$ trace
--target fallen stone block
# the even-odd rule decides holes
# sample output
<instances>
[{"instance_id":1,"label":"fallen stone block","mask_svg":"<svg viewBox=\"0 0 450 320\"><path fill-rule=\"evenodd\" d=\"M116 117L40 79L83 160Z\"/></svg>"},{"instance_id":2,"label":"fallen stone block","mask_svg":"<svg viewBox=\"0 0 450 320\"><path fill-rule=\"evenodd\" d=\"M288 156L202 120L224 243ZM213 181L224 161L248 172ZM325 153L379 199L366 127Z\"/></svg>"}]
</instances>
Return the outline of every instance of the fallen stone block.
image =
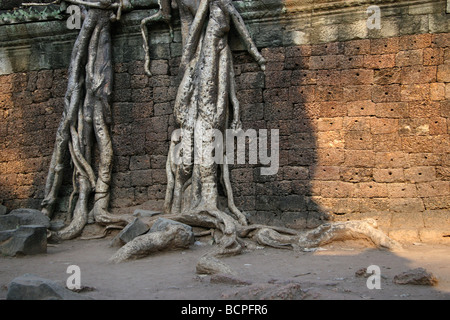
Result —
<instances>
[{"instance_id":1,"label":"fallen stone block","mask_svg":"<svg viewBox=\"0 0 450 320\"><path fill-rule=\"evenodd\" d=\"M110 245L113 246L121 246L129 242L135 238L148 232L150 228L149 229L148 225L143 222L138 218L136 218L123 229L122 229L118 235L112 240Z\"/></svg>"},{"instance_id":2,"label":"fallen stone block","mask_svg":"<svg viewBox=\"0 0 450 320\"><path fill-rule=\"evenodd\" d=\"M40 225L44 226L47 228L51 227L50 226L50 219L46 216L40 211L39 210L24 208L20 208L22 209L16 209L11 211L7 216L14 216L18 218L19 220L19 224L22 225Z\"/></svg>"},{"instance_id":3,"label":"fallen stone block","mask_svg":"<svg viewBox=\"0 0 450 320\"><path fill-rule=\"evenodd\" d=\"M415 269L409 270L400 274L395 276L393 280L394 284L407 285L407 284L414 285L419 285L432 286L437 285L438 281L434 275L423 268L417 268Z\"/></svg>"},{"instance_id":4,"label":"fallen stone block","mask_svg":"<svg viewBox=\"0 0 450 320\"><path fill-rule=\"evenodd\" d=\"M30 274L25 274L12 280L8 286L8 290L6 298L8 300L92 300L92 298L73 292L54 281L38 277L38 276Z\"/></svg>"},{"instance_id":5,"label":"fallen stone block","mask_svg":"<svg viewBox=\"0 0 450 320\"><path fill-rule=\"evenodd\" d=\"M39 225L25 225L13 230L0 231L0 252L5 255L11 256L22 255L33 255L47 252L47 231L46 227Z\"/></svg>"},{"instance_id":6,"label":"fallen stone block","mask_svg":"<svg viewBox=\"0 0 450 320\"><path fill-rule=\"evenodd\" d=\"M16 216L7 215L3 215L1 216L0 217L0 231L11 230L17 229L20 225L20 219Z\"/></svg>"},{"instance_id":7,"label":"fallen stone block","mask_svg":"<svg viewBox=\"0 0 450 320\"><path fill-rule=\"evenodd\" d=\"M13 236L16 229L12 229L14 230L6 230L0 231L0 244L9 239Z\"/></svg>"}]
</instances>

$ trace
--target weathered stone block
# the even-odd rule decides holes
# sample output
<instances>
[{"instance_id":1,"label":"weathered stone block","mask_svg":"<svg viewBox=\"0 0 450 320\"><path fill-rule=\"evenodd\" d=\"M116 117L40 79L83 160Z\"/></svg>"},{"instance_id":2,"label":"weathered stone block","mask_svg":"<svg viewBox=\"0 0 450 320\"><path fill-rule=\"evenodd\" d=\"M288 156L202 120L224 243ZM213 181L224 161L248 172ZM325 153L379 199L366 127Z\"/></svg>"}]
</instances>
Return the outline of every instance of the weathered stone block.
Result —
<instances>
[{"instance_id":1,"label":"weathered stone block","mask_svg":"<svg viewBox=\"0 0 450 320\"><path fill-rule=\"evenodd\" d=\"M153 170L149 169L150 170L142 170L132 171L131 174L131 186L134 187L144 187L148 186L152 184L152 176Z\"/></svg>"},{"instance_id":2,"label":"weathered stone block","mask_svg":"<svg viewBox=\"0 0 450 320\"><path fill-rule=\"evenodd\" d=\"M265 58L268 61L284 61L285 57L285 48L264 48L261 52L261 53Z\"/></svg>"},{"instance_id":3,"label":"weathered stone block","mask_svg":"<svg viewBox=\"0 0 450 320\"><path fill-rule=\"evenodd\" d=\"M167 60L151 60L150 69L152 75L164 75L168 74L169 67L168 62Z\"/></svg>"},{"instance_id":4,"label":"weathered stone block","mask_svg":"<svg viewBox=\"0 0 450 320\"><path fill-rule=\"evenodd\" d=\"M399 38L395 37L390 38L371 39L370 53L373 54L378 54L397 53L399 50Z\"/></svg>"},{"instance_id":5,"label":"weathered stone block","mask_svg":"<svg viewBox=\"0 0 450 320\"><path fill-rule=\"evenodd\" d=\"M439 101L442 100L446 99L446 84L442 83L431 83L430 86L430 96L431 100Z\"/></svg>"},{"instance_id":6,"label":"weathered stone block","mask_svg":"<svg viewBox=\"0 0 450 320\"><path fill-rule=\"evenodd\" d=\"M237 79L237 88L241 89L264 88L266 80L266 88L273 87L286 87L286 83L289 83L288 78L289 80L290 72L288 71L283 71L281 72L277 72L273 77L269 77L265 78L263 72L249 72L241 74Z\"/></svg>"},{"instance_id":7,"label":"weathered stone block","mask_svg":"<svg viewBox=\"0 0 450 320\"><path fill-rule=\"evenodd\" d=\"M403 84L430 83L436 81L436 74L437 70L436 66L424 66L420 65L418 66L414 66L406 67L402 68L401 76Z\"/></svg>"},{"instance_id":8,"label":"weathered stone block","mask_svg":"<svg viewBox=\"0 0 450 320\"><path fill-rule=\"evenodd\" d=\"M405 179L404 172L402 168L399 168L395 169L374 169L373 172L373 177L376 182L390 182L388 183L397 182L403 182Z\"/></svg>"},{"instance_id":9,"label":"weathered stone block","mask_svg":"<svg viewBox=\"0 0 450 320\"><path fill-rule=\"evenodd\" d=\"M331 55L327 56L311 56L310 59L309 65L310 69L333 69L337 68L338 64L340 58L336 55Z\"/></svg>"},{"instance_id":10,"label":"weathered stone block","mask_svg":"<svg viewBox=\"0 0 450 320\"><path fill-rule=\"evenodd\" d=\"M316 180L324 180L326 181L339 180L341 176L340 171L340 167L336 166L314 166L311 171L313 178Z\"/></svg>"},{"instance_id":11,"label":"weathered stone block","mask_svg":"<svg viewBox=\"0 0 450 320\"><path fill-rule=\"evenodd\" d=\"M92 298L75 293L65 288L56 282L33 275L29 274L24 275L16 278L11 281L8 286L8 290L6 298L8 300L89 300Z\"/></svg>"},{"instance_id":12,"label":"weathered stone block","mask_svg":"<svg viewBox=\"0 0 450 320\"><path fill-rule=\"evenodd\" d=\"M350 69L348 70L342 70L339 81L342 85L362 85L364 84L368 85L373 83L374 79L374 70L360 69Z\"/></svg>"},{"instance_id":13,"label":"weathered stone block","mask_svg":"<svg viewBox=\"0 0 450 320\"><path fill-rule=\"evenodd\" d=\"M344 117L344 120L343 127L345 131L357 131L370 132L370 119L372 118L366 117Z\"/></svg>"},{"instance_id":14,"label":"weathered stone block","mask_svg":"<svg viewBox=\"0 0 450 320\"><path fill-rule=\"evenodd\" d=\"M370 150L345 150L345 159L344 164L349 167L373 167L375 163L375 152L374 152Z\"/></svg>"},{"instance_id":15,"label":"weathered stone block","mask_svg":"<svg viewBox=\"0 0 450 320\"><path fill-rule=\"evenodd\" d=\"M417 50L401 51L396 54L396 58L395 59L397 68L398 67L402 67L416 65L422 65L423 63L423 50L419 49Z\"/></svg>"},{"instance_id":16,"label":"weathered stone block","mask_svg":"<svg viewBox=\"0 0 450 320\"><path fill-rule=\"evenodd\" d=\"M419 193L421 197L431 197L448 196L450 193L450 181L430 181L432 182L428 182L418 183L417 185L418 195Z\"/></svg>"},{"instance_id":17,"label":"weathered stone block","mask_svg":"<svg viewBox=\"0 0 450 320\"><path fill-rule=\"evenodd\" d=\"M345 151L340 149L322 148L318 148L316 152L317 152L317 165L332 166L338 166L344 163L345 157ZM306 163L306 165L310 165L310 163Z\"/></svg>"},{"instance_id":18,"label":"weathered stone block","mask_svg":"<svg viewBox=\"0 0 450 320\"><path fill-rule=\"evenodd\" d=\"M376 103L387 102L400 102L401 100L401 90L400 85L394 84L390 85L376 85L373 87L372 96L372 101Z\"/></svg>"},{"instance_id":19,"label":"weathered stone block","mask_svg":"<svg viewBox=\"0 0 450 320\"><path fill-rule=\"evenodd\" d=\"M349 41L345 43L345 52L344 50L345 55L361 55L368 54L370 53L371 45L371 41L367 39L363 39L365 40L355 40Z\"/></svg>"},{"instance_id":20,"label":"weathered stone block","mask_svg":"<svg viewBox=\"0 0 450 320\"><path fill-rule=\"evenodd\" d=\"M407 243L412 243L417 242L421 240L419 237L419 232L417 229L399 228L397 229L389 230L388 235L391 238L397 241Z\"/></svg>"},{"instance_id":21,"label":"weathered stone block","mask_svg":"<svg viewBox=\"0 0 450 320\"><path fill-rule=\"evenodd\" d=\"M424 205L422 199L418 198L391 198L393 199L389 199L389 206L391 211L396 212L419 212L424 211Z\"/></svg>"},{"instance_id":22,"label":"weathered stone block","mask_svg":"<svg viewBox=\"0 0 450 320\"><path fill-rule=\"evenodd\" d=\"M444 52L443 48L427 48L423 49L423 64L426 65L440 65L444 63Z\"/></svg>"},{"instance_id":23,"label":"weathered stone block","mask_svg":"<svg viewBox=\"0 0 450 320\"><path fill-rule=\"evenodd\" d=\"M355 188L356 188L354 184L340 181L318 181L316 184L320 185L320 192L323 197L328 198L346 198L353 197L356 191Z\"/></svg>"},{"instance_id":24,"label":"weathered stone block","mask_svg":"<svg viewBox=\"0 0 450 320\"><path fill-rule=\"evenodd\" d=\"M410 181L414 183L423 182L427 182L434 181L436 178L436 171L435 167L413 167L411 168L405 169L405 178Z\"/></svg>"},{"instance_id":25,"label":"weathered stone block","mask_svg":"<svg viewBox=\"0 0 450 320\"><path fill-rule=\"evenodd\" d=\"M361 182L363 183L359 183L359 187L358 196L362 198L383 198L388 196L388 193L387 184L383 183L367 182Z\"/></svg>"},{"instance_id":26,"label":"weathered stone block","mask_svg":"<svg viewBox=\"0 0 450 320\"><path fill-rule=\"evenodd\" d=\"M387 103L379 103L375 104L375 114L377 117L388 118L400 118L407 117L408 115L408 107L409 107L408 103L404 102L389 102Z\"/></svg>"},{"instance_id":27,"label":"weathered stone block","mask_svg":"<svg viewBox=\"0 0 450 320\"><path fill-rule=\"evenodd\" d=\"M378 69L374 70L374 74L373 83L376 84L382 85L397 84L401 83L401 68L397 67L392 68Z\"/></svg>"},{"instance_id":28,"label":"weathered stone block","mask_svg":"<svg viewBox=\"0 0 450 320\"><path fill-rule=\"evenodd\" d=\"M441 196L439 197L431 197L423 198L424 204L426 209L429 210L449 209L450 207L450 196Z\"/></svg>"},{"instance_id":29,"label":"weathered stone block","mask_svg":"<svg viewBox=\"0 0 450 320\"><path fill-rule=\"evenodd\" d=\"M371 69L375 69L392 68L395 66L395 55L393 54L385 54L383 55L365 55L364 58L364 64L365 68Z\"/></svg>"},{"instance_id":30,"label":"weathered stone block","mask_svg":"<svg viewBox=\"0 0 450 320\"><path fill-rule=\"evenodd\" d=\"M292 119L293 107L293 106L292 102L288 101L273 101L275 102L266 103L264 110L264 116L265 120L285 120Z\"/></svg>"},{"instance_id":31,"label":"weathered stone block","mask_svg":"<svg viewBox=\"0 0 450 320\"><path fill-rule=\"evenodd\" d=\"M138 236L139 236L147 232L150 228L138 218L136 218L131 222L113 239L111 243L111 245L128 243L129 242Z\"/></svg>"},{"instance_id":32,"label":"weathered stone block","mask_svg":"<svg viewBox=\"0 0 450 320\"><path fill-rule=\"evenodd\" d=\"M323 102L332 101L340 101L342 100L344 96L343 92L344 92L342 87L332 86L317 86L315 89L315 101Z\"/></svg>"},{"instance_id":33,"label":"weathered stone block","mask_svg":"<svg viewBox=\"0 0 450 320\"><path fill-rule=\"evenodd\" d=\"M341 167L340 170L340 178L342 181L351 182L368 182L373 180L373 173L374 169L370 168L355 168Z\"/></svg>"},{"instance_id":34,"label":"weathered stone block","mask_svg":"<svg viewBox=\"0 0 450 320\"><path fill-rule=\"evenodd\" d=\"M450 82L450 64L441 64L443 65L439 65L437 71L437 81L440 82Z\"/></svg>"},{"instance_id":35,"label":"weathered stone block","mask_svg":"<svg viewBox=\"0 0 450 320\"><path fill-rule=\"evenodd\" d=\"M18 218L19 220L18 224L23 225L39 225L43 226L47 229L50 225L50 219L41 212L41 211L33 209L22 208L20 209L16 209L11 211L8 215L9 216L13 216Z\"/></svg>"},{"instance_id":36,"label":"weathered stone block","mask_svg":"<svg viewBox=\"0 0 450 320\"><path fill-rule=\"evenodd\" d=\"M148 155L145 155L141 156L132 156L130 159L130 170L135 171L135 170L139 170L150 169L150 159Z\"/></svg>"},{"instance_id":37,"label":"weathered stone block","mask_svg":"<svg viewBox=\"0 0 450 320\"><path fill-rule=\"evenodd\" d=\"M415 184L401 183L389 183L387 186L389 198L412 198L417 197L417 188Z\"/></svg>"},{"instance_id":38,"label":"weathered stone block","mask_svg":"<svg viewBox=\"0 0 450 320\"><path fill-rule=\"evenodd\" d=\"M398 131L398 120L396 119L382 118L372 118L371 121L371 132L376 135L381 134L393 133Z\"/></svg>"},{"instance_id":39,"label":"weathered stone block","mask_svg":"<svg viewBox=\"0 0 450 320\"><path fill-rule=\"evenodd\" d=\"M345 134L344 138L345 144L345 149L348 150L369 150L373 148L373 138L371 133L370 132L360 131L349 131Z\"/></svg>"},{"instance_id":40,"label":"weathered stone block","mask_svg":"<svg viewBox=\"0 0 450 320\"><path fill-rule=\"evenodd\" d=\"M35 254L46 253L47 249L47 228L40 225L23 225L15 230L0 231L0 241L3 240L0 244L0 252L5 255L11 256L22 255L33 255Z\"/></svg>"},{"instance_id":41,"label":"weathered stone block","mask_svg":"<svg viewBox=\"0 0 450 320\"><path fill-rule=\"evenodd\" d=\"M4 215L0 216L0 231L9 230L13 230L19 227L20 223L20 219L16 216L7 215Z\"/></svg>"},{"instance_id":42,"label":"weathered stone block","mask_svg":"<svg viewBox=\"0 0 450 320\"><path fill-rule=\"evenodd\" d=\"M279 209L282 211L300 211L306 209L306 200L304 196L300 195L289 195L280 200L279 205Z\"/></svg>"},{"instance_id":43,"label":"weathered stone block","mask_svg":"<svg viewBox=\"0 0 450 320\"><path fill-rule=\"evenodd\" d=\"M374 136L373 143L373 150L377 152L388 151L398 151L402 150L401 138L399 134L396 132L392 132L394 133L380 134Z\"/></svg>"},{"instance_id":44,"label":"weathered stone block","mask_svg":"<svg viewBox=\"0 0 450 320\"><path fill-rule=\"evenodd\" d=\"M421 49L426 48L431 46L432 40L433 35L431 34L425 33L423 34L413 35L403 36L399 38L399 44L400 50L408 50Z\"/></svg>"}]
</instances>

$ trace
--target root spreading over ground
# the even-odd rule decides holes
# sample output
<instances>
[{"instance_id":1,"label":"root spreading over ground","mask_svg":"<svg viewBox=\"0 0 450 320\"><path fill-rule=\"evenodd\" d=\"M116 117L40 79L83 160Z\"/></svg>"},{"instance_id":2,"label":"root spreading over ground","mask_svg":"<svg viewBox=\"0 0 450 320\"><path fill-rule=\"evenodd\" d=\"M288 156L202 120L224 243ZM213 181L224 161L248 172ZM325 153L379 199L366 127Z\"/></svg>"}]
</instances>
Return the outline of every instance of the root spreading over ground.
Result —
<instances>
[{"instance_id":1,"label":"root spreading over ground","mask_svg":"<svg viewBox=\"0 0 450 320\"><path fill-rule=\"evenodd\" d=\"M348 221L344 222L332 222L326 223L314 229L302 231L285 228L262 225L243 225L231 217L229 223L233 223L233 232L226 234L222 231L225 227L222 220L212 217L208 214L204 215L194 214L195 215L185 214L181 215L163 215L163 217L190 225L211 228L217 246L206 255L212 259L199 261L204 269L211 269L219 263L216 258L239 254L250 245L248 240L260 245L283 249L293 249L298 250L316 248L329 244L335 241L358 240L365 240L376 247L392 250L401 250L401 245L387 236L384 232L378 229L376 221L372 219ZM119 249L110 260L116 263L138 258L163 250L184 249L188 248L192 241L183 227L169 224L163 231L151 232L136 238ZM205 267L205 263L213 263L213 267ZM220 265L216 269L220 270Z\"/></svg>"}]
</instances>

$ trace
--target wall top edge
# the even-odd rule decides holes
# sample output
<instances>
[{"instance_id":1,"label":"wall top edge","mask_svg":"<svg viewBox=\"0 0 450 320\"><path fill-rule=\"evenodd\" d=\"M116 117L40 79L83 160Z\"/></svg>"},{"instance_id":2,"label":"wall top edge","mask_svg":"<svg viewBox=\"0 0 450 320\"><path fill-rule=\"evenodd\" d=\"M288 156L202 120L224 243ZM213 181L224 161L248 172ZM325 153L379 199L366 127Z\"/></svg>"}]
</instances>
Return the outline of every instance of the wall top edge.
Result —
<instances>
[{"instance_id":1,"label":"wall top edge","mask_svg":"<svg viewBox=\"0 0 450 320\"><path fill-rule=\"evenodd\" d=\"M348 41L352 40L384 38L425 33L450 33L450 16L446 11L447 0L404 0L349 0L345 1L309 0L277 0L239 0L234 2L244 19L255 42L258 47L273 47ZM0 25L0 75L16 72L66 67L73 43L79 31L67 29L65 19L69 18L67 14L61 18L30 22ZM114 24L113 36L115 45L115 61L127 61L142 60L140 21L156 12L157 8L140 8L124 14L121 21ZM175 33L175 39L170 38L167 25L162 23L152 26L151 45L162 50L154 53L160 58L173 54L180 54L179 18L176 11L173 18ZM382 18L382 28L369 30L367 23L368 16L367 8L374 4L380 6ZM244 46L237 40L231 40L232 50L245 50ZM148 4L156 4L156 0L146 0Z\"/></svg>"},{"instance_id":2,"label":"wall top edge","mask_svg":"<svg viewBox=\"0 0 450 320\"><path fill-rule=\"evenodd\" d=\"M402 7L412 5L420 5L432 3L442 3L445 8L446 0L439 0L435 1L425 0L345 0L343 1L319 0L235 0L234 4L244 17L255 19L279 16L283 14L307 13L316 14L321 14L329 12L357 9L361 7L368 7L372 5L376 5L384 7ZM62 5L56 5L29 7L21 7L14 10L0 10L0 27L5 25L18 24L67 19L68 15L65 11L67 7L67 3L62 2ZM136 11L158 8L158 0L131 0Z\"/></svg>"}]
</instances>

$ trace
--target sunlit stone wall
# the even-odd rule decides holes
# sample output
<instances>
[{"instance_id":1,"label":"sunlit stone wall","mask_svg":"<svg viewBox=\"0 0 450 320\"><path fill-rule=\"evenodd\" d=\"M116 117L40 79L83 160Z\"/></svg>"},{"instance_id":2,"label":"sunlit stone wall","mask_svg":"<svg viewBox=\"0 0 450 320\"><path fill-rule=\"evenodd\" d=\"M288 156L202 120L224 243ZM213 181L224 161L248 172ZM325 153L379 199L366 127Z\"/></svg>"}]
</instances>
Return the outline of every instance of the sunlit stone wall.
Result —
<instances>
[{"instance_id":1,"label":"sunlit stone wall","mask_svg":"<svg viewBox=\"0 0 450 320\"><path fill-rule=\"evenodd\" d=\"M278 129L280 134L279 169L277 175L261 176L260 165L235 165L232 169L232 184L237 205L247 213L252 221L299 227L314 227L325 218L346 219L373 217L391 236L412 241L437 239L450 232L450 32L446 1L234 1L244 18L256 43L268 61L266 71L262 72L246 52L235 31L231 38L243 129ZM0 177L0 201L10 209L21 207L39 208L58 124L61 116L71 49L78 31L66 27L68 15L55 9L53 16L28 17L28 22L12 21L0 25ZM165 167L170 135L174 128L172 110L178 83L178 67L181 51L178 17L174 15L175 37L171 39L166 24L155 25L150 32L153 77L144 75L142 42L139 27L140 20L156 10L154 3L143 3L113 28L115 74L112 134L115 155L111 207L114 212L127 212L133 207L157 208L164 198L166 182ZM60 209L65 210L70 192L71 178L68 174L66 181L67 186L61 194ZM1 19L8 11L0 11Z\"/></svg>"}]
</instances>

